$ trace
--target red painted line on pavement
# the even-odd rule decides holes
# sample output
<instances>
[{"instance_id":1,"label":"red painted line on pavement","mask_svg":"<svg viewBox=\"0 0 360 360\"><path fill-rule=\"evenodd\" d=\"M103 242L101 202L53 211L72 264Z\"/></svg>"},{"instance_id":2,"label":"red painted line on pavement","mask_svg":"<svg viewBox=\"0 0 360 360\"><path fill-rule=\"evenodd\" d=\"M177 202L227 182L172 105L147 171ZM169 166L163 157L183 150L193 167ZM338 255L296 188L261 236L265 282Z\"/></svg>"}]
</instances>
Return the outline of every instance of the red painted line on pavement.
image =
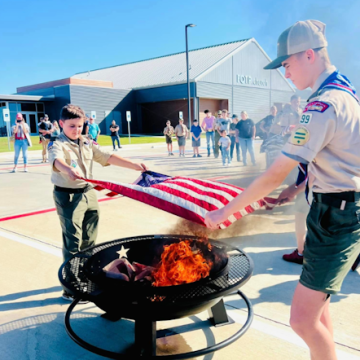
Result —
<instances>
[{"instance_id":1,"label":"red painted line on pavement","mask_svg":"<svg viewBox=\"0 0 360 360\"><path fill-rule=\"evenodd\" d=\"M27 165L27 168L34 167L38 167L49 166L49 163L45 163L43 164L31 165ZM12 170L14 166L10 167L2 168L0 168L0 172L2 170ZM21 167L22 165L22 164L20 165ZM17 166L19 167L19 165ZM20 171L21 173L21 170Z\"/></svg>"},{"instance_id":2,"label":"red painted line on pavement","mask_svg":"<svg viewBox=\"0 0 360 360\"><path fill-rule=\"evenodd\" d=\"M20 218L36 215L42 214L50 212L56 211L56 210L55 206L54 208L50 208L26 213L14 215L6 217L0 218L0 222L17 219ZM120 197L115 197L113 198L103 198L98 200L98 202L103 202L111 200L114 200Z\"/></svg>"},{"instance_id":3,"label":"red painted line on pavement","mask_svg":"<svg viewBox=\"0 0 360 360\"><path fill-rule=\"evenodd\" d=\"M226 179L233 177L231 176L220 176L218 177L206 178L206 180L214 181Z\"/></svg>"}]
</instances>

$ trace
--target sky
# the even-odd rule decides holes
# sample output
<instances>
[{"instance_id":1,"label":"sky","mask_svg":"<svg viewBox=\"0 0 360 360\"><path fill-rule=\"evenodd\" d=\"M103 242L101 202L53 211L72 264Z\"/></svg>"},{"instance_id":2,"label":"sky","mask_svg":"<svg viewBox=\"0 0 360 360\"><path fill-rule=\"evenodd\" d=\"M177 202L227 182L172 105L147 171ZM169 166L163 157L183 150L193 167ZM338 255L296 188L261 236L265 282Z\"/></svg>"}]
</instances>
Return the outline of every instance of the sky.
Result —
<instances>
[{"instance_id":1,"label":"sky","mask_svg":"<svg viewBox=\"0 0 360 360\"><path fill-rule=\"evenodd\" d=\"M221 0L104 0L100 1L90 0L51 0L16 0L10 1L0 0L1 15L0 26L0 94L13 94L18 87L70 77L76 73L150 58L185 51L185 25L191 23L198 25L189 29L189 50L254 37L272 60L276 55L276 47L277 39L281 32L298 20L317 19L327 24L326 33L329 45L328 49L331 61L341 72L347 76L360 91L360 18L360 0L286 0Z\"/></svg>"}]
</instances>

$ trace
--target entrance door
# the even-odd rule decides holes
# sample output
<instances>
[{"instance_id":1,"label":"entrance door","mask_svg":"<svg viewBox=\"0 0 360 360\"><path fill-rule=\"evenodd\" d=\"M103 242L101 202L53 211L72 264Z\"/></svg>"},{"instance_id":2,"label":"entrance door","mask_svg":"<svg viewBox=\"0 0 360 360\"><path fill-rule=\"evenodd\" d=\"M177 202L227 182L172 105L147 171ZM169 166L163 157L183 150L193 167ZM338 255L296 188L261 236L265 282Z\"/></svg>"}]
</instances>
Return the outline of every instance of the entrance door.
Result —
<instances>
[{"instance_id":1,"label":"entrance door","mask_svg":"<svg viewBox=\"0 0 360 360\"><path fill-rule=\"evenodd\" d=\"M22 114L24 118L30 129L30 133L33 134L37 134L38 132L38 125L37 127L38 119L37 114L35 111L34 113L28 112L23 112Z\"/></svg>"}]
</instances>

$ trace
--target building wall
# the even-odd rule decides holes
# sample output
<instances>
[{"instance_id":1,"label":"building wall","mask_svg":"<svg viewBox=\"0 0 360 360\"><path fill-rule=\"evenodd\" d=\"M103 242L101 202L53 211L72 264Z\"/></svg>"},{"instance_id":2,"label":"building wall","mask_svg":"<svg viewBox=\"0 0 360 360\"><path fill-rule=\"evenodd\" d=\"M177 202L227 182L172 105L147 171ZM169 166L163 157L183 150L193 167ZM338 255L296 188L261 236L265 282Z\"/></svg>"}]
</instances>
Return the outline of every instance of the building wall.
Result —
<instances>
[{"instance_id":1,"label":"building wall","mask_svg":"<svg viewBox=\"0 0 360 360\"><path fill-rule=\"evenodd\" d=\"M115 89L94 87L86 86L70 85L70 91L71 103L80 106L86 113L90 115L92 111L96 111L96 123L98 123L102 134L110 134L109 127L112 120L115 119L120 126L120 133L127 133L126 111L131 111L132 116L131 131L135 133L139 132L139 126L137 121L135 100L134 93L130 90Z\"/></svg>"}]
</instances>

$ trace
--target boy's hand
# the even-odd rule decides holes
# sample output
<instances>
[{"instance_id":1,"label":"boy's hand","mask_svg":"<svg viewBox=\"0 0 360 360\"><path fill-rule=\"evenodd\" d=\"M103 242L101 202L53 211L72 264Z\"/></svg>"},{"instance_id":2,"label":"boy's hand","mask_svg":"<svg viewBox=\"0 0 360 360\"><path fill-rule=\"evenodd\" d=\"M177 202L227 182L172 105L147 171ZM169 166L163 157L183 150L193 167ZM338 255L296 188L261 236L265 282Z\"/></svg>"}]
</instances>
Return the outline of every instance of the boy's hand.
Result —
<instances>
[{"instance_id":1,"label":"boy's hand","mask_svg":"<svg viewBox=\"0 0 360 360\"><path fill-rule=\"evenodd\" d=\"M78 170L72 167L69 167L66 172L66 173L70 178L70 179L74 181L80 179L82 179L81 175L79 174Z\"/></svg>"},{"instance_id":2,"label":"boy's hand","mask_svg":"<svg viewBox=\"0 0 360 360\"><path fill-rule=\"evenodd\" d=\"M278 205L282 205L288 202L293 201L296 195L293 193L293 189L290 185L289 187L283 190L276 201L277 206Z\"/></svg>"},{"instance_id":3,"label":"boy's hand","mask_svg":"<svg viewBox=\"0 0 360 360\"><path fill-rule=\"evenodd\" d=\"M145 164L141 163L142 164L136 164L138 167L139 168L135 170L143 172L148 171L148 169Z\"/></svg>"}]
</instances>

